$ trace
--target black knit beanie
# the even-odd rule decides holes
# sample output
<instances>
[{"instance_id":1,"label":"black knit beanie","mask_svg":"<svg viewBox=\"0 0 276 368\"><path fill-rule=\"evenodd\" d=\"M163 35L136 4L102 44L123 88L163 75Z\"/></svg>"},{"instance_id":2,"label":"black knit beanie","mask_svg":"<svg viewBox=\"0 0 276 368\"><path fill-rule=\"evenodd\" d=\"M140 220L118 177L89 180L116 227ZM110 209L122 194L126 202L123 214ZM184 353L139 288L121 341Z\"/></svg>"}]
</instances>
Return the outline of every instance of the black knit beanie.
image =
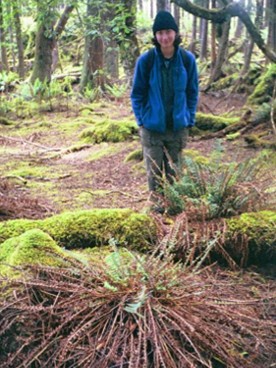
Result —
<instances>
[{"instance_id":1,"label":"black knit beanie","mask_svg":"<svg viewBox=\"0 0 276 368\"><path fill-rule=\"evenodd\" d=\"M154 34L158 31L160 31L166 29L171 29L178 33L178 26L173 16L168 11L162 10L158 12L155 18L152 29Z\"/></svg>"}]
</instances>

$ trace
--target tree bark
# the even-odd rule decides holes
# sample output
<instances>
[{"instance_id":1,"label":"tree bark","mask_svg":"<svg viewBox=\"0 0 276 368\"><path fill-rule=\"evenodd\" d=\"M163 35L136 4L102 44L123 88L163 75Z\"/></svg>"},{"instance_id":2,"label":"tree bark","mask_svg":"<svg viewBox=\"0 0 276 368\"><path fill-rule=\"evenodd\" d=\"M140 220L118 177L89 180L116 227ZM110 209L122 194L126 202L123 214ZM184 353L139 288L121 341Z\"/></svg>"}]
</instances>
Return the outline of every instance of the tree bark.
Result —
<instances>
[{"instance_id":1,"label":"tree bark","mask_svg":"<svg viewBox=\"0 0 276 368\"><path fill-rule=\"evenodd\" d=\"M157 12L161 10L169 10L169 4L168 0L157 0Z\"/></svg>"},{"instance_id":2,"label":"tree bark","mask_svg":"<svg viewBox=\"0 0 276 368\"><path fill-rule=\"evenodd\" d=\"M268 12L268 44L275 53L276 51L276 4L275 0L270 0L268 3L267 14Z\"/></svg>"},{"instance_id":3,"label":"tree bark","mask_svg":"<svg viewBox=\"0 0 276 368\"><path fill-rule=\"evenodd\" d=\"M218 53L215 65L213 70L212 71L208 86L212 83L218 80L222 75L222 67L227 55L228 49L229 36L230 28L230 20L226 22L223 25L222 35L219 41L219 46Z\"/></svg>"},{"instance_id":4,"label":"tree bark","mask_svg":"<svg viewBox=\"0 0 276 368\"><path fill-rule=\"evenodd\" d=\"M32 84L38 79L42 82L50 82L51 78L52 57L52 53L54 46L54 41L53 37L46 36L47 32L49 28L43 24L39 28L36 36L35 57L33 72L30 80Z\"/></svg>"},{"instance_id":5,"label":"tree bark","mask_svg":"<svg viewBox=\"0 0 276 368\"><path fill-rule=\"evenodd\" d=\"M12 3L13 7L13 16L15 25L16 39L18 54L18 73L21 78L24 78L25 71L24 68L24 50L22 36L21 27L20 12L17 0Z\"/></svg>"},{"instance_id":6,"label":"tree bark","mask_svg":"<svg viewBox=\"0 0 276 368\"><path fill-rule=\"evenodd\" d=\"M122 59L125 72L128 79L132 79L136 61L139 56L139 49L138 40L136 34L136 17L137 11L136 0L123 0L124 8L127 15L125 21L126 30L122 30L121 32L124 36L124 41L119 42L121 58Z\"/></svg>"},{"instance_id":7,"label":"tree bark","mask_svg":"<svg viewBox=\"0 0 276 368\"><path fill-rule=\"evenodd\" d=\"M4 28L3 15L3 11L2 0L0 0L0 42L1 46L0 71L2 70L9 71L9 67L8 63L7 52L5 43L6 41L6 32Z\"/></svg>"},{"instance_id":8,"label":"tree bark","mask_svg":"<svg viewBox=\"0 0 276 368\"><path fill-rule=\"evenodd\" d=\"M202 18L208 19L215 23L223 23L227 21L232 17L239 17L247 29L248 32L253 39L256 44L268 59L273 62L276 62L276 53L272 50L266 46L265 42L261 35L251 20L248 14L239 4L235 2L231 3L220 9L214 10L215 9L208 10L205 8L197 6L193 4L188 0L171 0L175 3L190 13Z\"/></svg>"},{"instance_id":9,"label":"tree bark","mask_svg":"<svg viewBox=\"0 0 276 368\"><path fill-rule=\"evenodd\" d=\"M217 56L216 38L216 27L215 23L211 23L211 69L212 71L214 67L216 62ZM214 9L216 8L216 0L211 0L211 8Z\"/></svg>"},{"instance_id":10,"label":"tree bark","mask_svg":"<svg viewBox=\"0 0 276 368\"><path fill-rule=\"evenodd\" d=\"M101 38L99 33L92 36L89 21L88 23L86 31L85 43L84 60L83 64L82 75L80 85L80 90L82 91L88 86L94 88L99 86L103 87L104 85L103 67L104 61L104 53L103 42ZM98 21L100 22L101 16L98 5L94 4L93 0L89 0L87 4L87 19L90 19L92 17L98 17Z\"/></svg>"},{"instance_id":11,"label":"tree bark","mask_svg":"<svg viewBox=\"0 0 276 368\"><path fill-rule=\"evenodd\" d=\"M200 39L201 43L200 54L200 60L202 61L207 58L207 53L208 35L208 23L206 19L202 18L201 17L200 24ZM206 8L209 8L209 0L204 0L203 3Z\"/></svg>"}]
</instances>

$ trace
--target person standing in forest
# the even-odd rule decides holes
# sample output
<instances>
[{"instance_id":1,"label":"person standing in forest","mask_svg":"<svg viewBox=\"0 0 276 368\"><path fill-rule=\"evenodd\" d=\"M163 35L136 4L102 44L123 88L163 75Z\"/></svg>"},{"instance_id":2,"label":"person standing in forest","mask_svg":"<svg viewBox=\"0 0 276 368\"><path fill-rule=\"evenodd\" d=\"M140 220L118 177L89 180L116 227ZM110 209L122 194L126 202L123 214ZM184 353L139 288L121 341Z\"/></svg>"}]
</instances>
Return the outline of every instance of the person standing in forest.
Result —
<instances>
[{"instance_id":1,"label":"person standing in forest","mask_svg":"<svg viewBox=\"0 0 276 368\"><path fill-rule=\"evenodd\" d=\"M148 183L153 211L163 213L164 209L162 205L162 177L164 173L168 182L172 183L177 173L181 168L181 153L187 142L189 128L195 125L195 116L198 99L198 78L196 62L193 54L180 47L181 39L175 19L168 11L161 10L157 13L152 27L154 48L146 52L139 57L136 63L131 94L132 108L139 127L141 139L146 166Z\"/></svg>"}]
</instances>

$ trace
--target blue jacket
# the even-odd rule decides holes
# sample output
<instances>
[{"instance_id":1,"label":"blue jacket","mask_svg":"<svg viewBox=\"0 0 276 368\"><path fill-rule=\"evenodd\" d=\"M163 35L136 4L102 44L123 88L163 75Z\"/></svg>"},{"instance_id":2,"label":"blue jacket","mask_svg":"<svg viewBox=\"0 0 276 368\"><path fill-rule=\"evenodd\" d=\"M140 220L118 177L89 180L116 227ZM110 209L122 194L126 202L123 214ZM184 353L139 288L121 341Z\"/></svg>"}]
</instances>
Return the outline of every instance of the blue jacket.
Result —
<instances>
[{"instance_id":1,"label":"blue jacket","mask_svg":"<svg viewBox=\"0 0 276 368\"><path fill-rule=\"evenodd\" d=\"M131 94L131 99L133 111L139 126L143 126L147 129L163 133L166 131L165 112L162 99L161 82L161 68L162 56L155 47L155 52L153 64L149 74L147 60L147 52L143 54L138 58L135 69L132 89ZM190 66L188 71L183 64L183 60L180 49L177 48L173 64L173 77L174 95L173 118L173 126L175 131L188 127L194 126L195 122L195 115L198 99L198 77L196 64L194 55L190 52L186 51L187 56L189 60L187 64Z\"/></svg>"}]
</instances>

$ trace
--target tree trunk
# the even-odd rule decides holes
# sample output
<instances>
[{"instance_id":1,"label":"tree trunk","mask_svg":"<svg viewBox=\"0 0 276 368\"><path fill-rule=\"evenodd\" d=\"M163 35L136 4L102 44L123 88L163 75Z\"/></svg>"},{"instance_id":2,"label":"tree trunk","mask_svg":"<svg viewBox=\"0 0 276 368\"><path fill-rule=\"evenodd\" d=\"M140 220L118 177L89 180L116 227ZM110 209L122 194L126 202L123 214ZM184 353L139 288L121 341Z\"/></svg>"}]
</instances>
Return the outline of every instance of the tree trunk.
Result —
<instances>
[{"instance_id":1,"label":"tree trunk","mask_svg":"<svg viewBox=\"0 0 276 368\"><path fill-rule=\"evenodd\" d=\"M217 56L216 49L216 27L214 23L212 21L211 26L211 69L212 71L215 65ZM216 0L211 0L211 9L215 9L216 7Z\"/></svg>"},{"instance_id":2,"label":"tree trunk","mask_svg":"<svg viewBox=\"0 0 276 368\"><path fill-rule=\"evenodd\" d=\"M42 2L38 2L38 18L36 39L35 46L35 55L34 66L30 81L33 83L38 79L42 82L50 82L51 78L52 69L52 52L55 46L54 24L55 22L55 9L54 2L55 1L51 0L46 4Z\"/></svg>"},{"instance_id":3,"label":"tree trunk","mask_svg":"<svg viewBox=\"0 0 276 368\"><path fill-rule=\"evenodd\" d=\"M1 48L0 57L1 55L0 62L0 71L2 70L9 71L8 58L7 59L6 40L6 32L4 28L3 13L3 7L2 0L0 0L0 40Z\"/></svg>"},{"instance_id":4,"label":"tree trunk","mask_svg":"<svg viewBox=\"0 0 276 368\"><path fill-rule=\"evenodd\" d=\"M192 25L192 37L191 42L188 48L192 53L196 54L197 35L197 19L199 19L195 16L193 16Z\"/></svg>"},{"instance_id":5,"label":"tree trunk","mask_svg":"<svg viewBox=\"0 0 276 368\"><path fill-rule=\"evenodd\" d=\"M49 29L45 24L41 24L38 29L36 37L35 56L34 66L30 82L33 84L37 79L44 83L45 81L50 82L51 78L52 57L52 53L55 43L53 37L46 36Z\"/></svg>"},{"instance_id":6,"label":"tree trunk","mask_svg":"<svg viewBox=\"0 0 276 368\"><path fill-rule=\"evenodd\" d=\"M174 17L179 28L179 30L181 26L180 21L180 9L175 3L174 5Z\"/></svg>"},{"instance_id":7,"label":"tree trunk","mask_svg":"<svg viewBox=\"0 0 276 368\"><path fill-rule=\"evenodd\" d=\"M18 52L18 66L17 70L20 77L23 78L25 73L24 66L24 51L22 38L21 25L20 12L18 4L18 2L14 0L13 4L12 2L13 8L13 15L15 27L16 36L16 40Z\"/></svg>"},{"instance_id":8,"label":"tree trunk","mask_svg":"<svg viewBox=\"0 0 276 368\"><path fill-rule=\"evenodd\" d=\"M207 53L208 35L208 23L206 19L201 18L200 23L200 39L201 43L200 54L200 61L202 61L207 58ZM209 0L203 0L203 6L207 8L209 8Z\"/></svg>"},{"instance_id":9,"label":"tree trunk","mask_svg":"<svg viewBox=\"0 0 276 368\"><path fill-rule=\"evenodd\" d=\"M268 16L268 44L273 51L276 52L276 1L271 0L269 1L268 2L268 6L267 10Z\"/></svg>"},{"instance_id":10,"label":"tree trunk","mask_svg":"<svg viewBox=\"0 0 276 368\"><path fill-rule=\"evenodd\" d=\"M104 52L103 42L99 33L95 34L97 35L91 34L92 28L88 21L86 31L85 42L84 59L80 87L81 92L88 86L94 88L100 86L103 88L104 84L103 68ZM101 16L99 10L99 8L96 3L95 5L93 0L89 0L87 4L87 19L98 17L99 24L101 24Z\"/></svg>"},{"instance_id":11,"label":"tree trunk","mask_svg":"<svg viewBox=\"0 0 276 368\"><path fill-rule=\"evenodd\" d=\"M220 79L223 74L222 71L222 67L226 58L228 50L229 35L230 29L230 20L229 20L222 25L222 34L219 41L219 45L217 59L209 81L208 86L212 83Z\"/></svg>"},{"instance_id":12,"label":"tree trunk","mask_svg":"<svg viewBox=\"0 0 276 368\"><path fill-rule=\"evenodd\" d=\"M157 0L157 12L161 10L169 10L169 4L168 0Z\"/></svg>"},{"instance_id":13,"label":"tree trunk","mask_svg":"<svg viewBox=\"0 0 276 368\"><path fill-rule=\"evenodd\" d=\"M123 0L124 7L126 16L125 22L126 30L122 30L121 32L124 36L124 41L119 42L121 58L127 78L132 79L136 61L139 56L139 48L138 41L136 35L136 15L137 13L136 0Z\"/></svg>"},{"instance_id":14,"label":"tree trunk","mask_svg":"<svg viewBox=\"0 0 276 368\"><path fill-rule=\"evenodd\" d=\"M240 74L241 77L243 77L248 73L250 66L254 45L255 44L253 39L251 36L250 40L245 42L245 53L244 64ZM262 12L263 14L262 7L262 1L257 0L256 14L255 19L255 25L257 29L260 29L262 22ZM249 2L247 6L251 6L251 2Z\"/></svg>"},{"instance_id":15,"label":"tree trunk","mask_svg":"<svg viewBox=\"0 0 276 368\"><path fill-rule=\"evenodd\" d=\"M58 42L57 41L58 38L65 28L66 25L69 19L71 13L74 9L74 6L70 5L71 6L67 5L64 9L63 13L62 14L55 27L54 34L54 43L52 53L52 61L51 72L52 74L55 70L57 66L60 61L59 56ZM62 70L62 66L60 64L60 66Z\"/></svg>"},{"instance_id":16,"label":"tree trunk","mask_svg":"<svg viewBox=\"0 0 276 368\"><path fill-rule=\"evenodd\" d=\"M10 20L8 28L9 36L9 41L10 45L9 49L11 53L12 61L12 70L16 72L17 68L16 67L16 58L14 44L14 32L12 18L13 20L13 9L12 11L11 3L8 3L7 6L7 15Z\"/></svg>"},{"instance_id":17,"label":"tree trunk","mask_svg":"<svg viewBox=\"0 0 276 368\"><path fill-rule=\"evenodd\" d=\"M235 32L235 37L236 39L240 39L242 36L242 32L243 34L244 27L243 23L239 17L238 16L237 23L237 24ZM240 4L243 8L245 5L245 0L240 0Z\"/></svg>"}]
</instances>

